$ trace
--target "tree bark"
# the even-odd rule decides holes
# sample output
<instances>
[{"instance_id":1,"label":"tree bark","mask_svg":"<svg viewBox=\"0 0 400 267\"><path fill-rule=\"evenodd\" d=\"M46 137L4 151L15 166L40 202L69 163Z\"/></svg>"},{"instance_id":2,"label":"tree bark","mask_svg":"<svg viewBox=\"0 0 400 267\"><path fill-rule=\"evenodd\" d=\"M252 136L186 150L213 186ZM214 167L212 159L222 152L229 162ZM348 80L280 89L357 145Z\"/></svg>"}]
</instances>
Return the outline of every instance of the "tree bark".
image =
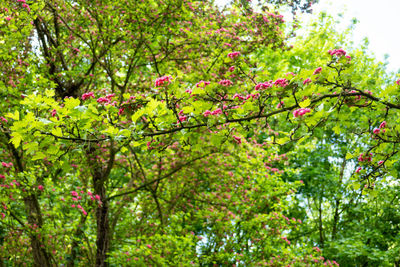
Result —
<instances>
[{"instance_id":1,"label":"tree bark","mask_svg":"<svg viewBox=\"0 0 400 267\"><path fill-rule=\"evenodd\" d=\"M52 266L52 259L51 254L46 251L45 245L41 242L40 237L32 231L32 232L27 234L30 236L30 240L34 262L34 266L43 267ZM27 218L28 222L32 228L35 224L38 229L42 228L43 222L42 215L39 202L37 196L33 193L23 198L25 209L27 214ZM22 160L22 156L17 150L11 142L10 144L11 137L9 133L5 133L8 142L7 145L12 154L16 164L15 165L16 173L22 173L24 170L24 168Z\"/></svg>"},{"instance_id":2,"label":"tree bark","mask_svg":"<svg viewBox=\"0 0 400 267\"><path fill-rule=\"evenodd\" d=\"M335 205L335 209L333 221L332 234L331 233L332 240L335 240L337 232L337 227L339 220L339 208L341 203L341 199L340 198L336 196ZM344 172L346 165L346 159L347 158L343 157L343 161L341 167L339 177L339 191L342 184L342 183Z\"/></svg>"},{"instance_id":3,"label":"tree bark","mask_svg":"<svg viewBox=\"0 0 400 267\"><path fill-rule=\"evenodd\" d=\"M97 233L97 237L96 244L97 248L96 255L96 266L101 267L108 266L107 259L107 253L109 248L110 242L109 226L108 209L108 203L106 199L106 190L104 185L101 180L97 180L98 183L95 188L95 193L101 197L102 204L96 208ZM96 178L95 177L94 181L96 185Z\"/></svg>"},{"instance_id":4,"label":"tree bark","mask_svg":"<svg viewBox=\"0 0 400 267\"><path fill-rule=\"evenodd\" d=\"M50 254L46 251L45 247L42 243L39 236L35 233L31 233L30 236L33 257L34 259L34 266L43 267L52 266L51 262L51 258ZM32 226L36 225L37 228L40 229L43 223L39 203L35 195L31 194L24 199L25 207L28 214L28 223Z\"/></svg>"}]
</instances>

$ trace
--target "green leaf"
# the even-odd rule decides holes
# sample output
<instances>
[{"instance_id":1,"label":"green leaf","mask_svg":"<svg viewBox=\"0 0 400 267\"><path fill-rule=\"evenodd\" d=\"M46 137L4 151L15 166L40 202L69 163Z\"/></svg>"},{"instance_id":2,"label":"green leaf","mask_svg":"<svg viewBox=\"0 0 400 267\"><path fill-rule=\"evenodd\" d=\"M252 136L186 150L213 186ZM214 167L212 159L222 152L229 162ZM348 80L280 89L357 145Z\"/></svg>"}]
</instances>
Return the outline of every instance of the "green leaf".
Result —
<instances>
[{"instance_id":1,"label":"green leaf","mask_svg":"<svg viewBox=\"0 0 400 267\"><path fill-rule=\"evenodd\" d=\"M19 132L14 132L10 141L14 146L16 148L18 148L22 140L22 138L21 134L17 133Z\"/></svg>"},{"instance_id":2,"label":"green leaf","mask_svg":"<svg viewBox=\"0 0 400 267\"><path fill-rule=\"evenodd\" d=\"M299 106L302 108L308 107L311 103L311 101L308 97L307 99L299 103Z\"/></svg>"},{"instance_id":3,"label":"green leaf","mask_svg":"<svg viewBox=\"0 0 400 267\"><path fill-rule=\"evenodd\" d=\"M19 120L20 116L19 115L19 111L17 110L13 113L7 113L5 116L12 119L17 120Z\"/></svg>"},{"instance_id":4,"label":"green leaf","mask_svg":"<svg viewBox=\"0 0 400 267\"><path fill-rule=\"evenodd\" d=\"M32 158L32 160L40 160L46 157L46 156L45 154L41 152L37 152Z\"/></svg>"}]
</instances>

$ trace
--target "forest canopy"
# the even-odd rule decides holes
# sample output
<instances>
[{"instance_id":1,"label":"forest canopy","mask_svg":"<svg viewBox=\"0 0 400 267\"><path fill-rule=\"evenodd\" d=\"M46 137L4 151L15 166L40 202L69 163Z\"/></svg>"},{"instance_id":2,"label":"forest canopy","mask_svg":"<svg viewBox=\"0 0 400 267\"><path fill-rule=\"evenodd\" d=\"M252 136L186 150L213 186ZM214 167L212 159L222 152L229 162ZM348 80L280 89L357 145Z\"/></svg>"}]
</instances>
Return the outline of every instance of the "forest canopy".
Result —
<instances>
[{"instance_id":1,"label":"forest canopy","mask_svg":"<svg viewBox=\"0 0 400 267\"><path fill-rule=\"evenodd\" d=\"M118 0L14 0L0 2L0 93L2 97L0 113L0 266L394 266L400 266L399 157L397 148L400 141L400 80L386 70L384 65L369 55L367 45L356 46L350 42L351 28L342 32L335 30L335 20L325 14L314 14L315 20L309 25L301 25L298 14L311 12L314 1L256 1L234 0L222 6L210 1L166 0L162 1ZM280 13L288 10L288 19Z\"/></svg>"}]
</instances>

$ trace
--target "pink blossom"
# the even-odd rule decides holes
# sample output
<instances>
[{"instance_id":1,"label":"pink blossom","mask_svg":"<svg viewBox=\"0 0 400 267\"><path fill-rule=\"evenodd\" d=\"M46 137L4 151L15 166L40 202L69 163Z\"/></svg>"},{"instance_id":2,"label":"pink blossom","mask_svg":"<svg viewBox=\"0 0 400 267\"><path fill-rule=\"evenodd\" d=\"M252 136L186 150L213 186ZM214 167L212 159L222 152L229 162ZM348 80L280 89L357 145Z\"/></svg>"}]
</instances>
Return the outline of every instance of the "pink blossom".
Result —
<instances>
[{"instance_id":1,"label":"pink blossom","mask_svg":"<svg viewBox=\"0 0 400 267\"><path fill-rule=\"evenodd\" d=\"M57 113L56 109L53 109L51 112L52 117L56 117L55 116Z\"/></svg>"},{"instance_id":2,"label":"pink blossom","mask_svg":"<svg viewBox=\"0 0 400 267\"><path fill-rule=\"evenodd\" d=\"M378 165L381 165L385 162L382 160L378 162Z\"/></svg>"},{"instance_id":3,"label":"pink blossom","mask_svg":"<svg viewBox=\"0 0 400 267\"><path fill-rule=\"evenodd\" d=\"M399 78L396 82L397 85L400 85L400 80Z\"/></svg>"},{"instance_id":4,"label":"pink blossom","mask_svg":"<svg viewBox=\"0 0 400 267\"><path fill-rule=\"evenodd\" d=\"M318 68L314 70L313 75L315 75L321 73L322 69L322 67L318 67Z\"/></svg>"},{"instance_id":5,"label":"pink blossom","mask_svg":"<svg viewBox=\"0 0 400 267\"><path fill-rule=\"evenodd\" d=\"M360 172L362 168L360 167L358 167L355 172L355 173L359 173Z\"/></svg>"},{"instance_id":6,"label":"pink blossom","mask_svg":"<svg viewBox=\"0 0 400 267\"><path fill-rule=\"evenodd\" d=\"M237 99L241 100L244 100L245 98L239 94L237 93L235 93L233 97L233 99L239 98Z\"/></svg>"},{"instance_id":7,"label":"pink blossom","mask_svg":"<svg viewBox=\"0 0 400 267\"><path fill-rule=\"evenodd\" d=\"M334 50L329 50L328 52L331 56L335 55L339 57L346 55L346 52L342 49L332 49Z\"/></svg>"},{"instance_id":8,"label":"pink blossom","mask_svg":"<svg viewBox=\"0 0 400 267\"><path fill-rule=\"evenodd\" d=\"M281 79L277 79L274 83L275 86L284 87L285 87L289 84L288 83L287 79L283 78L279 78Z\"/></svg>"},{"instance_id":9,"label":"pink blossom","mask_svg":"<svg viewBox=\"0 0 400 267\"><path fill-rule=\"evenodd\" d=\"M265 83L260 83L255 86L255 90L257 91L262 89L266 89L272 87L272 84L269 82L263 82Z\"/></svg>"},{"instance_id":10,"label":"pink blossom","mask_svg":"<svg viewBox=\"0 0 400 267\"><path fill-rule=\"evenodd\" d=\"M228 70L229 72L233 72L235 70L235 66L231 66Z\"/></svg>"},{"instance_id":11,"label":"pink blossom","mask_svg":"<svg viewBox=\"0 0 400 267\"><path fill-rule=\"evenodd\" d=\"M229 57L232 59L233 59L237 58L240 54L240 52L236 51L235 52L229 53L228 56Z\"/></svg>"},{"instance_id":12,"label":"pink blossom","mask_svg":"<svg viewBox=\"0 0 400 267\"><path fill-rule=\"evenodd\" d=\"M321 252L321 250L317 247L314 247L312 248L318 252Z\"/></svg>"},{"instance_id":13,"label":"pink blossom","mask_svg":"<svg viewBox=\"0 0 400 267\"><path fill-rule=\"evenodd\" d=\"M112 99L115 95L115 93L110 94L106 95L106 98L111 101Z\"/></svg>"},{"instance_id":14,"label":"pink blossom","mask_svg":"<svg viewBox=\"0 0 400 267\"><path fill-rule=\"evenodd\" d=\"M383 121L380 125L379 127L380 129L385 128L387 124L386 121Z\"/></svg>"},{"instance_id":15,"label":"pink blossom","mask_svg":"<svg viewBox=\"0 0 400 267\"><path fill-rule=\"evenodd\" d=\"M218 82L220 85L225 86L229 86L233 85L233 82L229 80L222 80Z\"/></svg>"},{"instance_id":16,"label":"pink blossom","mask_svg":"<svg viewBox=\"0 0 400 267\"><path fill-rule=\"evenodd\" d=\"M155 81L155 85L156 87L165 86L169 85L171 83L172 77L170 76L163 76L161 77L156 79Z\"/></svg>"},{"instance_id":17,"label":"pink blossom","mask_svg":"<svg viewBox=\"0 0 400 267\"><path fill-rule=\"evenodd\" d=\"M365 155L362 153L361 153L358 158L359 163L360 162L367 161L371 162L372 160L372 158L373 154L371 153L368 154L370 155Z\"/></svg>"},{"instance_id":18,"label":"pink blossom","mask_svg":"<svg viewBox=\"0 0 400 267\"><path fill-rule=\"evenodd\" d=\"M374 134L379 134L380 132L380 128L375 128L373 131Z\"/></svg>"},{"instance_id":19,"label":"pink blossom","mask_svg":"<svg viewBox=\"0 0 400 267\"><path fill-rule=\"evenodd\" d=\"M237 136L234 135L232 136L237 144L241 144L242 142L241 138Z\"/></svg>"},{"instance_id":20,"label":"pink blossom","mask_svg":"<svg viewBox=\"0 0 400 267\"><path fill-rule=\"evenodd\" d=\"M97 99L97 102L100 103L110 103L110 100L104 97L101 97Z\"/></svg>"},{"instance_id":21,"label":"pink blossom","mask_svg":"<svg viewBox=\"0 0 400 267\"><path fill-rule=\"evenodd\" d=\"M301 117L306 114L312 111L308 108L299 108L301 109L297 109L293 111L293 112L294 117Z\"/></svg>"},{"instance_id":22,"label":"pink blossom","mask_svg":"<svg viewBox=\"0 0 400 267\"><path fill-rule=\"evenodd\" d=\"M187 121L187 116L179 116L178 119L177 123Z\"/></svg>"},{"instance_id":23,"label":"pink blossom","mask_svg":"<svg viewBox=\"0 0 400 267\"><path fill-rule=\"evenodd\" d=\"M13 166L13 163L9 162L11 163L1 162L1 165L4 167L9 168Z\"/></svg>"},{"instance_id":24,"label":"pink blossom","mask_svg":"<svg viewBox=\"0 0 400 267\"><path fill-rule=\"evenodd\" d=\"M9 17L4 18L8 21L9 21L13 18Z\"/></svg>"},{"instance_id":25,"label":"pink blossom","mask_svg":"<svg viewBox=\"0 0 400 267\"><path fill-rule=\"evenodd\" d=\"M71 191L71 195L77 197L78 195L79 194L75 191Z\"/></svg>"},{"instance_id":26,"label":"pink blossom","mask_svg":"<svg viewBox=\"0 0 400 267\"><path fill-rule=\"evenodd\" d=\"M222 112L221 108L218 108L210 113L213 115L217 115L222 114Z\"/></svg>"},{"instance_id":27,"label":"pink blossom","mask_svg":"<svg viewBox=\"0 0 400 267\"><path fill-rule=\"evenodd\" d=\"M149 244L145 245L150 249L152 249L152 246Z\"/></svg>"},{"instance_id":28,"label":"pink blossom","mask_svg":"<svg viewBox=\"0 0 400 267\"><path fill-rule=\"evenodd\" d=\"M303 81L303 85L305 85L312 82L313 81L309 78L308 78Z\"/></svg>"},{"instance_id":29,"label":"pink blossom","mask_svg":"<svg viewBox=\"0 0 400 267\"><path fill-rule=\"evenodd\" d=\"M205 88L206 86L210 84L210 82L208 81L201 81L203 80L199 81L198 84L197 82L195 86L197 87L201 87Z\"/></svg>"},{"instance_id":30,"label":"pink blossom","mask_svg":"<svg viewBox=\"0 0 400 267\"><path fill-rule=\"evenodd\" d=\"M91 97L94 98L95 98L94 93L92 92L87 92L89 93L84 93L82 96L82 100L90 99Z\"/></svg>"},{"instance_id":31,"label":"pink blossom","mask_svg":"<svg viewBox=\"0 0 400 267\"><path fill-rule=\"evenodd\" d=\"M41 185L39 185L38 188L41 192L42 191L44 190L44 187Z\"/></svg>"},{"instance_id":32,"label":"pink blossom","mask_svg":"<svg viewBox=\"0 0 400 267\"><path fill-rule=\"evenodd\" d=\"M100 196L99 195L95 195L95 198L98 200L100 200Z\"/></svg>"},{"instance_id":33,"label":"pink blossom","mask_svg":"<svg viewBox=\"0 0 400 267\"><path fill-rule=\"evenodd\" d=\"M210 110L206 110L203 114L204 118L205 117L212 115L212 114Z\"/></svg>"}]
</instances>

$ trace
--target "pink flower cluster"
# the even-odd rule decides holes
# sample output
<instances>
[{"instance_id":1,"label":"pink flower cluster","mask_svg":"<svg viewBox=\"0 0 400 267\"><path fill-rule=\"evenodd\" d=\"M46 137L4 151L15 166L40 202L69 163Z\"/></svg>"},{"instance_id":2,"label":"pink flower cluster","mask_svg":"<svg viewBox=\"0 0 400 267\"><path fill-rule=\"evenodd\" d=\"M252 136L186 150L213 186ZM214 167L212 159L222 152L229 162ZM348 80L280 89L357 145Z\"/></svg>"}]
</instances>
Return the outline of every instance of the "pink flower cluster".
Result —
<instances>
[{"instance_id":1,"label":"pink flower cluster","mask_svg":"<svg viewBox=\"0 0 400 267\"><path fill-rule=\"evenodd\" d=\"M247 100L251 98L253 99L257 99L261 96L260 95L259 93L253 94L249 94L245 97L237 93L235 93L233 97L233 100L237 98L240 100Z\"/></svg>"},{"instance_id":2,"label":"pink flower cluster","mask_svg":"<svg viewBox=\"0 0 400 267\"><path fill-rule=\"evenodd\" d=\"M207 117L211 115L217 115L222 114L222 112L221 108L218 108L213 111L207 110L203 113L204 118L205 117Z\"/></svg>"},{"instance_id":3,"label":"pink flower cluster","mask_svg":"<svg viewBox=\"0 0 400 267\"><path fill-rule=\"evenodd\" d=\"M210 84L210 82L208 81L201 81L203 80L199 81L198 84L197 82L195 86L197 87L201 87L205 88L206 86Z\"/></svg>"},{"instance_id":4,"label":"pink flower cluster","mask_svg":"<svg viewBox=\"0 0 400 267\"><path fill-rule=\"evenodd\" d=\"M1 165L6 168L9 168L13 166L13 163L9 162L11 163L1 162Z\"/></svg>"},{"instance_id":5,"label":"pink flower cluster","mask_svg":"<svg viewBox=\"0 0 400 267\"><path fill-rule=\"evenodd\" d=\"M237 144L241 144L242 142L241 138L237 136L234 135L232 136L233 138Z\"/></svg>"},{"instance_id":6,"label":"pink flower cluster","mask_svg":"<svg viewBox=\"0 0 400 267\"><path fill-rule=\"evenodd\" d=\"M169 76L163 76L159 78L158 77L155 81L155 86L158 87L162 86L166 86L170 84L172 80L172 77L168 75Z\"/></svg>"},{"instance_id":7,"label":"pink flower cluster","mask_svg":"<svg viewBox=\"0 0 400 267\"><path fill-rule=\"evenodd\" d=\"M112 99L115 95L114 92L113 94L109 94L104 97L101 97L97 99L97 102L100 103L110 104L112 100Z\"/></svg>"},{"instance_id":8,"label":"pink flower cluster","mask_svg":"<svg viewBox=\"0 0 400 267\"><path fill-rule=\"evenodd\" d=\"M26 0L17 0L17 2L19 2L23 3L22 6L22 7L27 9L28 11L29 12L30 12L30 8L28 4L26 4Z\"/></svg>"},{"instance_id":9,"label":"pink flower cluster","mask_svg":"<svg viewBox=\"0 0 400 267\"><path fill-rule=\"evenodd\" d=\"M281 79L277 79L274 83L275 86L281 87L285 87L289 84L288 83L287 79L283 78L279 78Z\"/></svg>"},{"instance_id":10,"label":"pink flower cluster","mask_svg":"<svg viewBox=\"0 0 400 267\"><path fill-rule=\"evenodd\" d=\"M303 81L303 85L305 85L312 82L313 81L309 78L308 78Z\"/></svg>"},{"instance_id":11,"label":"pink flower cluster","mask_svg":"<svg viewBox=\"0 0 400 267\"><path fill-rule=\"evenodd\" d=\"M346 54L346 52L342 49L332 49L334 50L329 50L328 52L331 56L336 55L338 57L345 56Z\"/></svg>"},{"instance_id":12,"label":"pink flower cluster","mask_svg":"<svg viewBox=\"0 0 400 267\"><path fill-rule=\"evenodd\" d=\"M395 82L397 83L395 84L400 85L400 79Z\"/></svg>"},{"instance_id":13,"label":"pink flower cluster","mask_svg":"<svg viewBox=\"0 0 400 267\"><path fill-rule=\"evenodd\" d=\"M2 122L6 122L7 124L8 120L2 116L0 116L0 121ZM1 124L1 123L0 122L0 124Z\"/></svg>"},{"instance_id":14,"label":"pink flower cluster","mask_svg":"<svg viewBox=\"0 0 400 267\"><path fill-rule=\"evenodd\" d=\"M299 108L301 109L297 109L293 111L294 118L295 117L301 117L307 113L311 112L312 111L308 108Z\"/></svg>"},{"instance_id":15,"label":"pink flower cluster","mask_svg":"<svg viewBox=\"0 0 400 267\"><path fill-rule=\"evenodd\" d=\"M82 100L86 100L91 98L95 98L94 93L92 92L87 92L89 93L84 93L82 96Z\"/></svg>"},{"instance_id":16,"label":"pink flower cluster","mask_svg":"<svg viewBox=\"0 0 400 267\"><path fill-rule=\"evenodd\" d=\"M315 75L321 73L322 69L322 67L318 67L318 68L314 70L313 75Z\"/></svg>"},{"instance_id":17,"label":"pink flower cluster","mask_svg":"<svg viewBox=\"0 0 400 267\"><path fill-rule=\"evenodd\" d=\"M222 80L218 82L220 85L225 86L229 86L233 85L233 82L229 80Z\"/></svg>"},{"instance_id":18,"label":"pink flower cluster","mask_svg":"<svg viewBox=\"0 0 400 267\"><path fill-rule=\"evenodd\" d=\"M257 91L262 89L266 89L271 87L273 86L272 81L267 81L269 82L260 83L255 86L255 90Z\"/></svg>"},{"instance_id":19,"label":"pink flower cluster","mask_svg":"<svg viewBox=\"0 0 400 267\"><path fill-rule=\"evenodd\" d=\"M179 110L181 111L178 113L178 119L177 124L179 124L181 122L187 121L188 117L185 115L184 114L183 110Z\"/></svg>"},{"instance_id":20,"label":"pink flower cluster","mask_svg":"<svg viewBox=\"0 0 400 267\"><path fill-rule=\"evenodd\" d=\"M53 109L51 112L52 117L55 117L57 113L56 109Z\"/></svg>"},{"instance_id":21,"label":"pink flower cluster","mask_svg":"<svg viewBox=\"0 0 400 267\"><path fill-rule=\"evenodd\" d=\"M240 57L240 52L236 51L234 52L232 52L228 54L228 57L232 59L234 59L238 57L239 55Z\"/></svg>"},{"instance_id":22,"label":"pink flower cluster","mask_svg":"<svg viewBox=\"0 0 400 267\"><path fill-rule=\"evenodd\" d=\"M384 121L380 124L379 128L375 128L373 131L374 135L375 133L376 135L382 133L380 132L384 133L385 131L386 123L387 125L386 121Z\"/></svg>"},{"instance_id":23,"label":"pink flower cluster","mask_svg":"<svg viewBox=\"0 0 400 267\"><path fill-rule=\"evenodd\" d=\"M372 160L372 158L373 154L371 153L368 154L370 155L364 155L363 153L359 155L358 160L360 162L364 162L364 161L368 162L366 161L371 162Z\"/></svg>"},{"instance_id":24,"label":"pink flower cluster","mask_svg":"<svg viewBox=\"0 0 400 267\"><path fill-rule=\"evenodd\" d=\"M77 202L82 199L82 197L79 193L75 191L71 191L72 199L75 202ZM89 191L88 190L87 195L89 195L92 201L94 201L98 202L99 205L101 205L101 200L99 195L92 196L94 195ZM72 204L71 207L74 208L76 207L77 208L81 210L84 215L87 215L87 213L84 209L80 204L74 205L76 204ZM84 191L80 191L80 192L83 196L84 192Z\"/></svg>"}]
</instances>

